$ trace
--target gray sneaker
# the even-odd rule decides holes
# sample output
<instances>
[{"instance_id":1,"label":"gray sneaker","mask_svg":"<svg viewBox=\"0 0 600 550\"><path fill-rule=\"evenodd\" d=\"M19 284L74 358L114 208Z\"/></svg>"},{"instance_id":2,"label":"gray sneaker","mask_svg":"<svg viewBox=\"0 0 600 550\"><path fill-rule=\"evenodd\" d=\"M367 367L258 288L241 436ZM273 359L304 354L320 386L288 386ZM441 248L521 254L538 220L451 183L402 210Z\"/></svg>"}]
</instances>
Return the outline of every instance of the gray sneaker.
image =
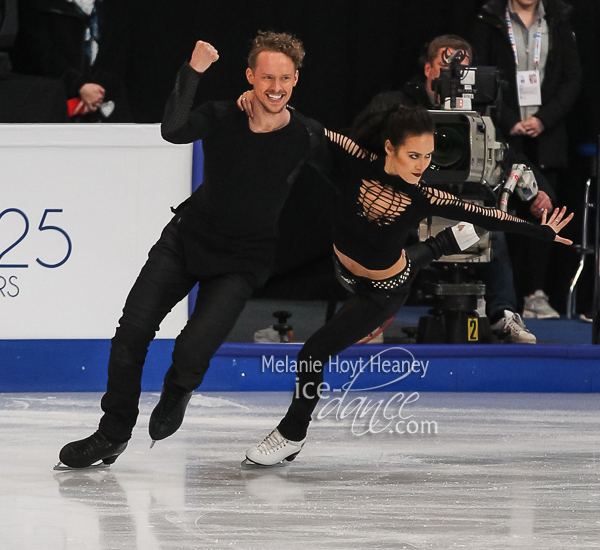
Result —
<instances>
[{"instance_id":1,"label":"gray sneaker","mask_svg":"<svg viewBox=\"0 0 600 550\"><path fill-rule=\"evenodd\" d=\"M254 343L290 343L290 334L288 333L282 337L277 330L276 330L272 326L268 327L268 328L256 331L254 334Z\"/></svg>"},{"instance_id":2,"label":"gray sneaker","mask_svg":"<svg viewBox=\"0 0 600 550\"><path fill-rule=\"evenodd\" d=\"M523 314L523 318L552 319L560 319L560 314L550 306L548 297L543 290L536 290L534 294L525 298Z\"/></svg>"},{"instance_id":3,"label":"gray sneaker","mask_svg":"<svg viewBox=\"0 0 600 550\"><path fill-rule=\"evenodd\" d=\"M519 314L516 313L509 310L504 310L504 317L502 318L491 326L492 331L499 336L504 337L508 342L513 343L536 344L537 341L535 336L527 329Z\"/></svg>"}]
</instances>

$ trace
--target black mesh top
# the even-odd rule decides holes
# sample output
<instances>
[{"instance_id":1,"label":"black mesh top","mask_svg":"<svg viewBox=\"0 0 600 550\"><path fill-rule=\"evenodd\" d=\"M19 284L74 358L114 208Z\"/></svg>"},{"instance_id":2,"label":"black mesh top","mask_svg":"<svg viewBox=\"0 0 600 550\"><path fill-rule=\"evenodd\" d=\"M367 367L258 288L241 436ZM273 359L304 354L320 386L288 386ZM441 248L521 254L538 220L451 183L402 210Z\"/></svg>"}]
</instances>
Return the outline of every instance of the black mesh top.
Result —
<instances>
[{"instance_id":1,"label":"black mesh top","mask_svg":"<svg viewBox=\"0 0 600 550\"><path fill-rule=\"evenodd\" d=\"M483 207L462 201L455 196L442 190L428 187L422 183L410 184L398 176L389 175L384 171L385 158L367 152L346 136L325 129L329 150L334 160L329 176L335 183L340 195L337 205L334 232L334 242L338 250L367 269L382 270L389 268L398 261L410 231L418 226L419 222L429 216L439 216L459 221L467 221L489 230L520 233L547 241L554 240L556 234L550 227L532 224L492 207Z\"/></svg>"}]
</instances>

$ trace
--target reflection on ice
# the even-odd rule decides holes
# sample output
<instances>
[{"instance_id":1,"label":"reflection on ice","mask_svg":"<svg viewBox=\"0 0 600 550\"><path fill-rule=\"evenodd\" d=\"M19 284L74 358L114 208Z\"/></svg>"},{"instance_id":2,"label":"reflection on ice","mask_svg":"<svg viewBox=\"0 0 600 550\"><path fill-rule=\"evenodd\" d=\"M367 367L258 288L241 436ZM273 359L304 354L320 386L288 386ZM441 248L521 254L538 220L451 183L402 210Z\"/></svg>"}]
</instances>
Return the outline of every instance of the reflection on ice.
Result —
<instances>
[{"instance_id":1,"label":"reflection on ice","mask_svg":"<svg viewBox=\"0 0 600 550\"><path fill-rule=\"evenodd\" d=\"M351 422L328 416L313 423L305 449L289 467L263 470L241 470L245 449L274 427L287 406L290 396L283 393L195 394L180 432L148 449L147 422L159 394L143 394L139 422L128 448L108 470L51 471L63 443L91 434L98 424L100 394L0 394L1 463L0 498L0 546L8 550L141 549L148 550L241 548L245 549L394 548L443 549L572 548L595 547L600 534L599 398L595 395L459 394L423 394L409 409L414 418L435 420L439 427L438 434L369 433L359 437L352 435Z\"/></svg>"}]
</instances>

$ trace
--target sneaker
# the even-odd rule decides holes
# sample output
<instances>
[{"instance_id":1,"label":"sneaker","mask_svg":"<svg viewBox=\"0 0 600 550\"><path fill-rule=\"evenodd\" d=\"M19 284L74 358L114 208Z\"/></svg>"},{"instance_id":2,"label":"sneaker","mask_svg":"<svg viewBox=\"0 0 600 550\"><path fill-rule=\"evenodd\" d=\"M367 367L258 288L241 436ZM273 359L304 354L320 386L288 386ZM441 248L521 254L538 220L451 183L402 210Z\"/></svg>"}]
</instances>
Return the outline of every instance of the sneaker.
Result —
<instances>
[{"instance_id":1,"label":"sneaker","mask_svg":"<svg viewBox=\"0 0 600 550\"><path fill-rule=\"evenodd\" d=\"M282 336L278 331L274 329L272 325L270 327L256 331L254 334L254 343L290 343L290 332L289 332Z\"/></svg>"},{"instance_id":2,"label":"sneaker","mask_svg":"<svg viewBox=\"0 0 600 550\"><path fill-rule=\"evenodd\" d=\"M536 344L537 341L535 336L527 329L519 314L516 313L509 310L504 310L504 317L499 320L491 326L492 331L499 336L504 338L511 343L515 343Z\"/></svg>"},{"instance_id":3,"label":"sneaker","mask_svg":"<svg viewBox=\"0 0 600 550\"><path fill-rule=\"evenodd\" d=\"M592 311L588 311L590 312L583 313L579 315L580 320L587 323L593 323L593 313Z\"/></svg>"},{"instance_id":4,"label":"sneaker","mask_svg":"<svg viewBox=\"0 0 600 550\"><path fill-rule=\"evenodd\" d=\"M548 297L543 290L536 290L535 293L525 298L525 302L523 314L523 318L552 319L560 319L560 314L550 306Z\"/></svg>"},{"instance_id":5,"label":"sneaker","mask_svg":"<svg viewBox=\"0 0 600 550\"><path fill-rule=\"evenodd\" d=\"M280 433L278 429L275 429L259 444L247 450L246 455L247 460L255 464L266 466L273 466L286 460L293 461L302 449L306 440L306 438L301 441L292 441L283 437Z\"/></svg>"},{"instance_id":6,"label":"sneaker","mask_svg":"<svg viewBox=\"0 0 600 550\"><path fill-rule=\"evenodd\" d=\"M193 392L184 392L186 393L174 392L163 385L160 398L158 403L152 412L149 423L149 434L153 442L164 439L175 433L182 424L186 409Z\"/></svg>"},{"instance_id":7,"label":"sneaker","mask_svg":"<svg viewBox=\"0 0 600 550\"><path fill-rule=\"evenodd\" d=\"M127 446L127 442L118 443L109 441L101 432L97 431L87 438L69 443L62 448L59 455L60 464L76 469L89 467L100 461L107 465L114 463L120 454L124 451Z\"/></svg>"}]
</instances>

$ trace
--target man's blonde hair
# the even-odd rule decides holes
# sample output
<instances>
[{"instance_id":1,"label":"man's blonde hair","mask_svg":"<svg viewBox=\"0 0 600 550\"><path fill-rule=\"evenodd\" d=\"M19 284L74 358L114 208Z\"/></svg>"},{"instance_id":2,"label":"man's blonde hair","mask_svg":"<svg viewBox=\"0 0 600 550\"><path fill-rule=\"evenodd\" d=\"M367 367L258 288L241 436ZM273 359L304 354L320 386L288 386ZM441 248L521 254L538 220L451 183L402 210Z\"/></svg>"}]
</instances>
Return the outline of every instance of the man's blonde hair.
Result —
<instances>
[{"instance_id":1,"label":"man's blonde hair","mask_svg":"<svg viewBox=\"0 0 600 550\"><path fill-rule=\"evenodd\" d=\"M294 64L296 71L302 66L302 62L305 55L304 47L302 41L290 34L286 33L276 33L272 31L259 31L257 36L252 42L252 47L248 59L248 66L253 72L256 67L258 55L264 51L283 53L291 59Z\"/></svg>"}]
</instances>

